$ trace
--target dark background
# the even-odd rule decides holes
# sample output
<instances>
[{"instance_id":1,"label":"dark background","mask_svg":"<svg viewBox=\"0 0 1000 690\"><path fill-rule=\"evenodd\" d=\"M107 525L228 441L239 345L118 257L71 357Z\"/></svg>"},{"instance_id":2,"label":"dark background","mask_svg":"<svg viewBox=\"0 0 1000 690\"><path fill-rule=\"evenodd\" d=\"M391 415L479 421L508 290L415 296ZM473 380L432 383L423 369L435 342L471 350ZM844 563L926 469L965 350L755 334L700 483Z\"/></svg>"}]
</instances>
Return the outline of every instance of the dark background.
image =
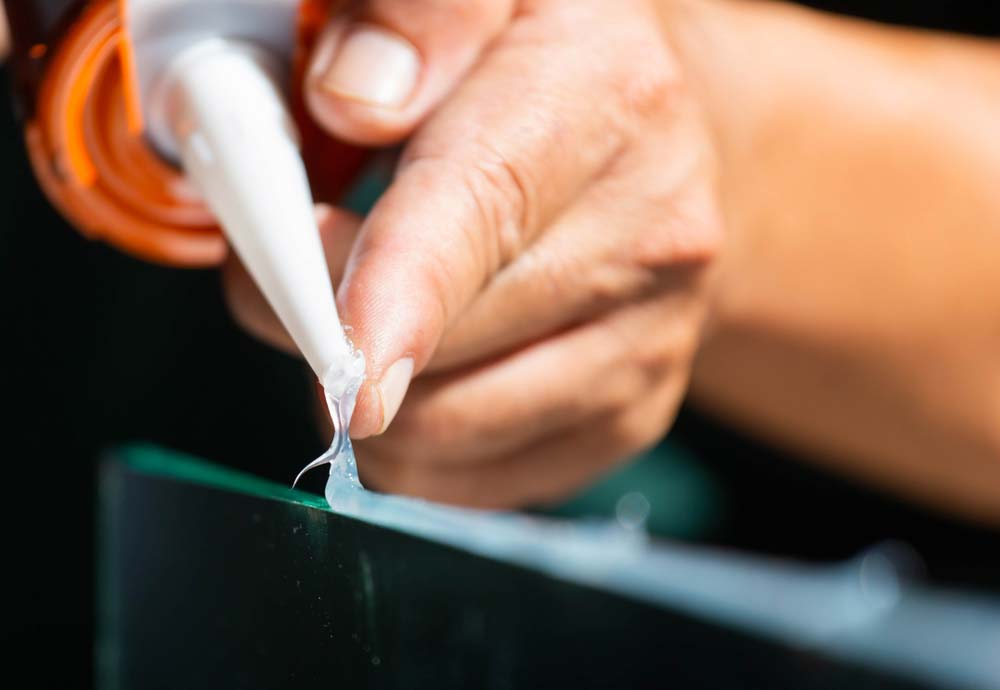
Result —
<instances>
[{"instance_id":1,"label":"dark background","mask_svg":"<svg viewBox=\"0 0 1000 690\"><path fill-rule=\"evenodd\" d=\"M26 160L13 108L0 107L0 154L4 163L0 233L0 380L6 401L2 434L4 567L10 584L3 590L3 652L8 672L22 667L37 687L82 686L90 677L92 649L94 481L95 458L107 447L134 440L151 441L285 482L321 447L314 427L311 382L300 364L252 341L235 327L225 310L216 273L171 270L144 264L80 237L54 213L36 186ZM997 589L1000 578L997 535L883 497L757 445L687 410L672 437L693 450L720 488L725 511L707 539L714 543L822 560L847 557L872 544L889 539L907 541L923 556L932 581ZM869 2L813 2L823 8L899 22L992 35L1000 33L1000 3L988 0L925 4L904 0ZM9 78L4 72L0 89L9 93Z\"/></svg>"}]
</instances>

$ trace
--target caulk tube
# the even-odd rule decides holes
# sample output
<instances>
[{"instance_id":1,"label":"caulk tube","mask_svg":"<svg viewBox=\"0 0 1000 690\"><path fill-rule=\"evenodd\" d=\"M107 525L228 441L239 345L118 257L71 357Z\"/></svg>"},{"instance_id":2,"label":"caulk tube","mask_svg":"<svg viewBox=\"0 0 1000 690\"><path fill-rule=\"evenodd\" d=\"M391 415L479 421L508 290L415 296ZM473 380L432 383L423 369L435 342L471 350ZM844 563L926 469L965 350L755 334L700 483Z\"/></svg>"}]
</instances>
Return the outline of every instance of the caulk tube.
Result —
<instances>
[{"instance_id":1,"label":"caulk tube","mask_svg":"<svg viewBox=\"0 0 1000 690\"><path fill-rule=\"evenodd\" d=\"M279 87L280 62L265 50L247 41L217 37L201 40L172 59L149 93L147 109L152 136L165 148L173 148L185 172L217 217L228 240L329 394L338 399L363 378L364 358L351 347L341 325L319 235L306 171L299 152L297 132Z\"/></svg>"}]
</instances>

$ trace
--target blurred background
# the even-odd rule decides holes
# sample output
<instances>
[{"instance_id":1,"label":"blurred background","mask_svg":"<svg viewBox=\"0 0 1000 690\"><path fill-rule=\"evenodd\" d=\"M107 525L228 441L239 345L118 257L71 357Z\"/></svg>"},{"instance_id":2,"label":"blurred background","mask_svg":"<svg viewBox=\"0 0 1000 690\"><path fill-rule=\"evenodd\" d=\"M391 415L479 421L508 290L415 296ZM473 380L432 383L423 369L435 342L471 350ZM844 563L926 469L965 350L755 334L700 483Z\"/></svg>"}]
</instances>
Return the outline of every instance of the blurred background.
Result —
<instances>
[{"instance_id":1,"label":"blurred background","mask_svg":"<svg viewBox=\"0 0 1000 690\"><path fill-rule=\"evenodd\" d=\"M4 652L19 665L28 665L37 687L82 686L91 678L93 623L94 488L96 460L106 448L133 441L152 442L285 483L323 447L315 425L312 382L300 363L262 346L238 330L223 305L218 275L210 271L177 271L144 264L79 236L54 213L37 187L25 157L17 115L8 96L0 110L0 150L4 164L0 229L1 386L8 401L3 428L3 523L8 577L3 616ZM720 426L694 409L685 409L664 449L623 470L554 512L564 515L611 514L622 497L641 492L650 505L649 529L661 536L819 561L847 558L868 547L889 541L906 544L921 557L923 576L936 583L1000 592L1000 542L996 533L895 500L756 443L751 436ZM922 3L905 0L856 0L808 4L886 21L992 35L1000 34L1000 19L993 0ZM324 478L316 474L306 488L319 492ZM9 74L2 73L0 89L10 94Z\"/></svg>"}]
</instances>

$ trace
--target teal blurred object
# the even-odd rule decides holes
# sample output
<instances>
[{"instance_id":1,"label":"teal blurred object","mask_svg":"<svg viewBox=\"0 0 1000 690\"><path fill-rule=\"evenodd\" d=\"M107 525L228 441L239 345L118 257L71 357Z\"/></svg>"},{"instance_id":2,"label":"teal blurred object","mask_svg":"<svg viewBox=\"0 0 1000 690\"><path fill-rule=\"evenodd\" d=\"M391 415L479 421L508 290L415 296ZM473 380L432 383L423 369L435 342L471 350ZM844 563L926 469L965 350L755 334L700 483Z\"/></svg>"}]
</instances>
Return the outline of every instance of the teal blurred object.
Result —
<instances>
[{"instance_id":1,"label":"teal blurred object","mask_svg":"<svg viewBox=\"0 0 1000 690\"><path fill-rule=\"evenodd\" d=\"M657 536L691 540L707 537L722 518L723 500L716 482L691 452L667 440L649 453L621 467L571 500L549 512L555 516L573 518L617 518L619 522L644 521L646 530Z\"/></svg>"},{"instance_id":2,"label":"teal blurred object","mask_svg":"<svg viewBox=\"0 0 1000 690\"><path fill-rule=\"evenodd\" d=\"M340 206L360 215L366 215L372 208L391 181L395 164L395 157L389 151L375 156L352 187L340 201Z\"/></svg>"}]
</instances>

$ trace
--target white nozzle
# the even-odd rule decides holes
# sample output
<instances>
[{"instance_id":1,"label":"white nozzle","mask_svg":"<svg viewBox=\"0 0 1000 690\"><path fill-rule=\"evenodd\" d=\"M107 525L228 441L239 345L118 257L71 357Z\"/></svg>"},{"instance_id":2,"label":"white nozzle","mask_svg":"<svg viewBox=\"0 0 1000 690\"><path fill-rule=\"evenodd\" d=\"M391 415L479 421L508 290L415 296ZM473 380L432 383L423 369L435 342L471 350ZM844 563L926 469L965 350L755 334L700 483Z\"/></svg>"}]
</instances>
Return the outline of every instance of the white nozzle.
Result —
<instances>
[{"instance_id":1,"label":"white nozzle","mask_svg":"<svg viewBox=\"0 0 1000 690\"><path fill-rule=\"evenodd\" d=\"M363 359L352 350L340 323L315 217L309 184L298 148L297 134L277 82L278 66L267 52L243 42L214 37L189 48L171 62L150 94L149 113L150 133L159 149L177 158L216 215L228 239L323 385L348 373L363 374Z\"/></svg>"}]
</instances>

